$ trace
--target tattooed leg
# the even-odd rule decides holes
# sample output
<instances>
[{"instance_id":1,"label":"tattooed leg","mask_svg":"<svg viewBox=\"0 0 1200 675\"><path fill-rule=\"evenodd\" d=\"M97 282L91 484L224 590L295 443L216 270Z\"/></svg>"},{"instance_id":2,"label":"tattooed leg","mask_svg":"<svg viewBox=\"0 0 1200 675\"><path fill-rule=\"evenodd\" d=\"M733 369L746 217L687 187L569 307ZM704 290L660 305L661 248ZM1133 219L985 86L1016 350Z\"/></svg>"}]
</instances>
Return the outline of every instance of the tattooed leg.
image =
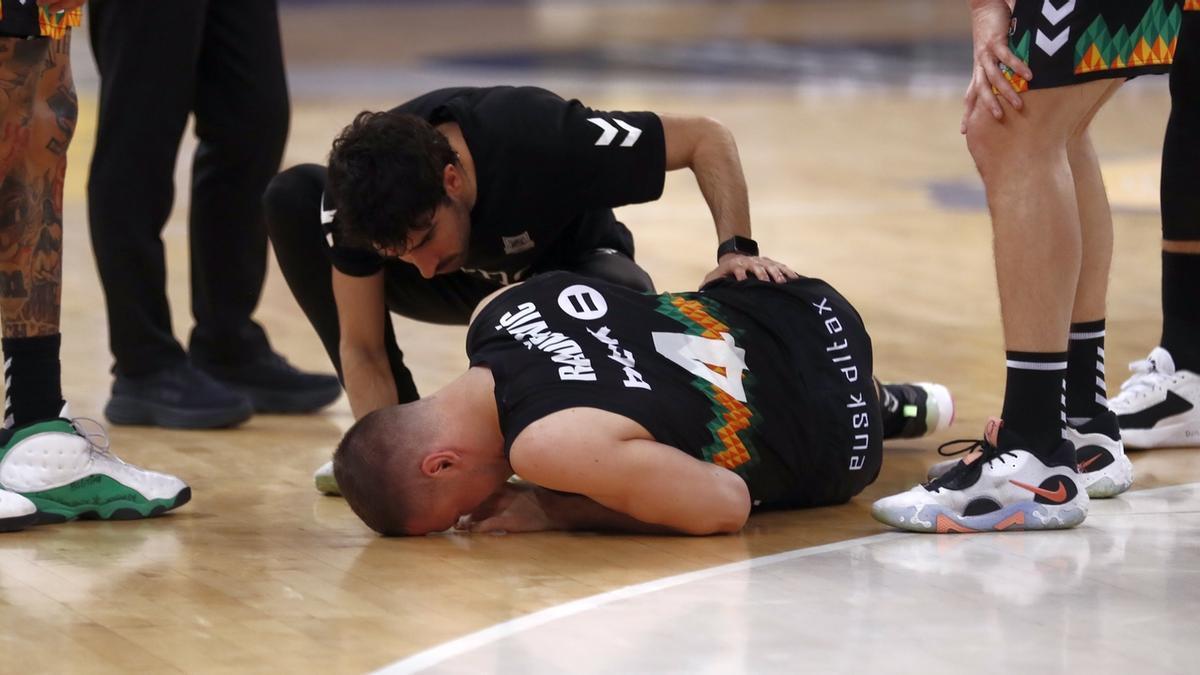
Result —
<instances>
[{"instance_id":1,"label":"tattooed leg","mask_svg":"<svg viewBox=\"0 0 1200 675\"><path fill-rule=\"evenodd\" d=\"M15 41L8 69L0 64L0 74L8 75L12 81L0 144L0 169L7 168L0 186L0 306L4 337L28 337L58 334L61 302L62 246L62 186L66 165L66 151L74 131L77 109L68 56L69 39ZM36 54L23 53L36 46Z\"/></svg>"}]
</instances>

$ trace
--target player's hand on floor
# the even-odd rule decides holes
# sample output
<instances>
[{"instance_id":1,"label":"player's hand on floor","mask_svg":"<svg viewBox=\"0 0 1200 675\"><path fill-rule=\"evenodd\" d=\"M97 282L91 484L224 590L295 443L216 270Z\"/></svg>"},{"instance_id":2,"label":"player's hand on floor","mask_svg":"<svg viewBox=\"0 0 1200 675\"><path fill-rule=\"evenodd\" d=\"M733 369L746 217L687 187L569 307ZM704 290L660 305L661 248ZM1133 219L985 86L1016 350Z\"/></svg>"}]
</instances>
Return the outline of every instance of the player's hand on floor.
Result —
<instances>
[{"instance_id":1,"label":"player's hand on floor","mask_svg":"<svg viewBox=\"0 0 1200 675\"><path fill-rule=\"evenodd\" d=\"M536 495L533 485L518 483L507 483L471 514L460 520L457 528L480 533L510 533L543 531L555 528Z\"/></svg>"},{"instance_id":2,"label":"player's hand on floor","mask_svg":"<svg viewBox=\"0 0 1200 675\"><path fill-rule=\"evenodd\" d=\"M798 274L785 265L766 257L760 256L751 256L729 253L721 257L716 268L706 275L701 285L706 284L716 279L724 277L732 277L738 280L744 280L749 277L757 278L762 281L784 283L790 279L800 278Z\"/></svg>"},{"instance_id":3,"label":"player's hand on floor","mask_svg":"<svg viewBox=\"0 0 1200 675\"><path fill-rule=\"evenodd\" d=\"M47 10L55 12L71 10L82 6L86 0L38 0L38 5Z\"/></svg>"},{"instance_id":4,"label":"player's hand on floor","mask_svg":"<svg viewBox=\"0 0 1200 675\"><path fill-rule=\"evenodd\" d=\"M1019 94L1001 71L1001 64L1026 80L1031 80L1033 75L1028 65L1013 53L1008 46L1008 34L1011 17L1011 10L1005 0L993 0L985 3L977 3L972 10L972 33L974 49L974 64L971 81L964 97L964 115L959 129L966 134L967 121L977 105L982 105L998 120L1002 119L1004 113L997 94L1017 110L1022 109L1022 102Z\"/></svg>"}]
</instances>

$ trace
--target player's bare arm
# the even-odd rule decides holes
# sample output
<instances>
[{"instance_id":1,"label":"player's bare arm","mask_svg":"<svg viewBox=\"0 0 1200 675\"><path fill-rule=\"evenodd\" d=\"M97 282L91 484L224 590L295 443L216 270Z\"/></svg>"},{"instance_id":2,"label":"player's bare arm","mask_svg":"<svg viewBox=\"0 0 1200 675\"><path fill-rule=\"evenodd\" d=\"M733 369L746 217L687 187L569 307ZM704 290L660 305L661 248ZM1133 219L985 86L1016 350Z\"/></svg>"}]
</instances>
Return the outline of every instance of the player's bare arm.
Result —
<instances>
[{"instance_id":1,"label":"player's bare arm","mask_svg":"<svg viewBox=\"0 0 1200 675\"><path fill-rule=\"evenodd\" d=\"M354 277L332 269L334 295L337 306L340 335L339 353L341 361L344 384L354 417L358 419L370 412L399 401L394 379L391 372L384 341L384 323L387 319L382 272L366 277Z\"/></svg>"},{"instance_id":2,"label":"player's bare arm","mask_svg":"<svg viewBox=\"0 0 1200 675\"><path fill-rule=\"evenodd\" d=\"M678 532L701 535L740 531L750 513L750 495L744 480L731 471L691 457L674 448L654 441L643 427L624 417L594 408L573 408L551 414L528 427L514 442L509 459L516 474L544 488L585 496L608 509L648 525L662 526ZM549 520L565 529L588 529L617 523L597 523L604 514L575 502L550 502Z\"/></svg>"},{"instance_id":3,"label":"player's bare arm","mask_svg":"<svg viewBox=\"0 0 1200 675\"><path fill-rule=\"evenodd\" d=\"M505 484L489 499L459 524L459 528L478 533L516 533L555 530L579 530L647 534L677 534L677 530L664 526L642 522L626 514L612 510L583 495L549 490L523 480L513 480Z\"/></svg>"},{"instance_id":4,"label":"player's bare arm","mask_svg":"<svg viewBox=\"0 0 1200 675\"><path fill-rule=\"evenodd\" d=\"M666 149L666 169L670 171L691 168L712 215L720 243L736 237L751 237L748 190L733 134L721 123L711 118L694 116L661 115ZM786 266L767 257L729 253L721 256L717 267L705 277L704 283L723 276L733 276L741 281L749 275L761 280L781 283L797 275Z\"/></svg>"}]
</instances>

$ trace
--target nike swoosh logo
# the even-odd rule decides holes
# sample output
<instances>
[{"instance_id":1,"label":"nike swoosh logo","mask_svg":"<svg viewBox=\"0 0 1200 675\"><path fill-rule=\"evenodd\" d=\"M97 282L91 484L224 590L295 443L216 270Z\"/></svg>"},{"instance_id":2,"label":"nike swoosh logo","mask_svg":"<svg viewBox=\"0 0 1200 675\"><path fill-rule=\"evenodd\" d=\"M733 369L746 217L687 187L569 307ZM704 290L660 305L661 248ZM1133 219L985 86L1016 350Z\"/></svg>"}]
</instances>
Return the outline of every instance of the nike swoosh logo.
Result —
<instances>
[{"instance_id":1,"label":"nike swoosh logo","mask_svg":"<svg viewBox=\"0 0 1200 675\"><path fill-rule=\"evenodd\" d=\"M1064 482L1060 479L1057 490L1052 492L1048 490L1010 479L1010 483L1050 500L1051 502L1060 504L1066 501L1068 493Z\"/></svg>"},{"instance_id":2,"label":"nike swoosh logo","mask_svg":"<svg viewBox=\"0 0 1200 675\"><path fill-rule=\"evenodd\" d=\"M1078 468L1080 472L1084 472L1087 468L1089 466L1097 461L1102 456L1101 453L1098 453L1092 457L1084 462L1078 464Z\"/></svg>"}]
</instances>

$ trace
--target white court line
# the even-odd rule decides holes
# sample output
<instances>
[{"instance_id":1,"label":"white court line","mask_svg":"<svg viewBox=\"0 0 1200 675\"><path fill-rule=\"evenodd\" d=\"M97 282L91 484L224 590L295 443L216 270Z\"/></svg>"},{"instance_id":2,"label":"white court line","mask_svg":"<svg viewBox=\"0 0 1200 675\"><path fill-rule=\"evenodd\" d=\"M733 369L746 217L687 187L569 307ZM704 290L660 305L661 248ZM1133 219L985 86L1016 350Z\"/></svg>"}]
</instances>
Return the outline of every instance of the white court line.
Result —
<instances>
[{"instance_id":1,"label":"white court line","mask_svg":"<svg viewBox=\"0 0 1200 675\"><path fill-rule=\"evenodd\" d=\"M373 675L404 675L416 673L489 644L533 628L594 609L617 601L639 596L728 573L749 570L806 557L858 547L914 535L909 532L894 531L830 544L804 548L695 571L621 588L552 607L494 625L417 653L375 671ZM1200 483L1187 484L1126 492L1128 496L1151 496L1157 493L1190 488L1200 488ZM1131 515L1126 513L1105 515Z\"/></svg>"},{"instance_id":2,"label":"white court line","mask_svg":"<svg viewBox=\"0 0 1200 675\"><path fill-rule=\"evenodd\" d=\"M663 578L587 597L522 616L467 635L415 654L376 671L373 675L398 675L415 673L488 644L556 620L572 616L613 602L654 592L728 573L752 569L801 558L889 540L909 535L905 532L889 532L881 534L818 546L794 550Z\"/></svg>"}]
</instances>

